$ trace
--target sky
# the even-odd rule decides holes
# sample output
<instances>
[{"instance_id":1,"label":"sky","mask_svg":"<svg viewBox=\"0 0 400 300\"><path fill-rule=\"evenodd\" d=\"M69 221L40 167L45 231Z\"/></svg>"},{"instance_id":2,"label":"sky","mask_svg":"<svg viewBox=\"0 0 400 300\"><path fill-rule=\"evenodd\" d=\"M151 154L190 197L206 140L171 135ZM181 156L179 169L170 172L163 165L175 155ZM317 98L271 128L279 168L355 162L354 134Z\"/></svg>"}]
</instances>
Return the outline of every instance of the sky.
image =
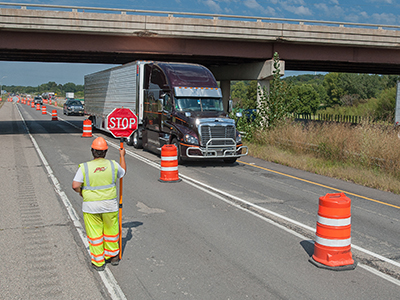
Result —
<instances>
[{"instance_id":1,"label":"sky","mask_svg":"<svg viewBox=\"0 0 400 300\"><path fill-rule=\"evenodd\" d=\"M43 4L111 8L132 9L175 12L206 13L244 16L312 20L390 25L400 25L400 0L275 0L125 0L121 1L97 0L32 0L6 1L1 2L10 3ZM84 75L112 67L112 65L90 64L8 62L0 62L0 85L10 85L35 86L52 81L61 84L72 82L76 84L83 84ZM297 75L305 72L285 71L285 76Z\"/></svg>"}]
</instances>

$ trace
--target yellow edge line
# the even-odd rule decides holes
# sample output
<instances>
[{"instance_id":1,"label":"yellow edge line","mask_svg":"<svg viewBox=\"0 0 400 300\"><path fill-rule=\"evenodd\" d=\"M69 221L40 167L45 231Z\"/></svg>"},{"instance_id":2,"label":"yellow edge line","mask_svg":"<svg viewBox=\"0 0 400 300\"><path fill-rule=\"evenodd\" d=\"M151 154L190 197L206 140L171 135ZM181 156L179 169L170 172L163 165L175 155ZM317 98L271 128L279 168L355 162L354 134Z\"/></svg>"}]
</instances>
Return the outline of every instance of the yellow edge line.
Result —
<instances>
[{"instance_id":1,"label":"yellow edge line","mask_svg":"<svg viewBox=\"0 0 400 300\"><path fill-rule=\"evenodd\" d=\"M237 161L240 163L260 169L264 170L284 176L308 183L318 186L341 192L342 192L346 194L354 196L374 202L381 204L399 209L400 209L400 206L398 206L370 198L356 194L346 191L328 186L311 181L297 177L283 173L266 168L252 164L241 161Z\"/></svg>"}]
</instances>

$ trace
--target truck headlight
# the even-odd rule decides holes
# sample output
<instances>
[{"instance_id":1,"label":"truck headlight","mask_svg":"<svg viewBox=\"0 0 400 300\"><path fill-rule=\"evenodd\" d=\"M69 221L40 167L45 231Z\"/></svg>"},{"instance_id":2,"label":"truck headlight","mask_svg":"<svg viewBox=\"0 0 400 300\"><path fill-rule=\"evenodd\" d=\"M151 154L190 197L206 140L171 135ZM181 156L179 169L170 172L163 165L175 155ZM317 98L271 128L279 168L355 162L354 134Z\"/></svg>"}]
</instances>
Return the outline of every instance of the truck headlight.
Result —
<instances>
[{"instance_id":1,"label":"truck headlight","mask_svg":"<svg viewBox=\"0 0 400 300\"><path fill-rule=\"evenodd\" d=\"M236 143L239 144L242 142L241 139L241 134L239 133L237 133L236 138Z\"/></svg>"},{"instance_id":2,"label":"truck headlight","mask_svg":"<svg viewBox=\"0 0 400 300\"><path fill-rule=\"evenodd\" d=\"M191 144L196 144L197 146L198 142L198 139L195 137L189 134L185 134L184 138L184 142Z\"/></svg>"}]
</instances>

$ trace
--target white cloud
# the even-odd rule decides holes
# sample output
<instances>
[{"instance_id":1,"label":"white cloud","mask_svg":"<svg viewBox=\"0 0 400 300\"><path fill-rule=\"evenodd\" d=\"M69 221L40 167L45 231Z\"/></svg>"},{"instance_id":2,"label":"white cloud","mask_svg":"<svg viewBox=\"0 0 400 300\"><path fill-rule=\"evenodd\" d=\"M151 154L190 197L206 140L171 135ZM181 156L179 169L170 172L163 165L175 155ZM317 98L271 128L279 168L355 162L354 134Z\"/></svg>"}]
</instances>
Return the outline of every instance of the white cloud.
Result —
<instances>
[{"instance_id":1,"label":"white cloud","mask_svg":"<svg viewBox=\"0 0 400 300\"><path fill-rule=\"evenodd\" d=\"M394 2L391 0L371 0L368 2L379 3L384 3L391 4Z\"/></svg>"},{"instance_id":2,"label":"white cloud","mask_svg":"<svg viewBox=\"0 0 400 300\"><path fill-rule=\"evenodd\" d=\"M329 10L328 6L324 3L317 3L319 4L315 4L315 8L324 12L327 13Z\"/></svg>"},{"instance_id":3,"label":"white cloud","mask_svg":"<svg viewBox=\"0 0 400 300\"><path fill-rule=\"evenodd\" d=\"M286 2L294 5L301 5L303 6L307 4L303 1L305 0L289 0Z\"/></svg>"},{"instance_id":4,"label":"white cloud","mask_svg":"<svg viewBox=\"0 0 400 300\"><path fill-rule=\"evenodd\" d=\"M397 15L389 13L384 13L378 14L380 13L374 13L371 15L364 11L361 12L355 13L354 13L344 16L344 20L348 22L360 23L379 24L397 24L399 21Z\"/></svg>"},{"instance_id":5,"label":"white cloud","mask_svg":"<svg viewBox=\"0 0 400 300\"><path fill-rule=\"evenodd\" d=\"M382 14L375 13L371 15L372 23L383 24L397 24L397 16L393 14L381 13Z\"/></svg>"},{"instance_id":6,"label":"white cloud","mask_svg":"<svg viewBox=\"0 0 400 300\"><path fill-rule=\"evenodd\" d=\"M265 8L261 5L255 0L245 0L243 4L247 7L251 9L256 10L266 15L275 15L275 9L269 6L268 6Z\"/></svg>"},{"instance_id":7,"label":"white cloud","mask_svg":"<svg viewBox=\"0 0 400 300\"><path fill-rule=\"evenodd\" d=\"M263 9L263 7L255 0L245 0L243 4L249 8L254 9Z\"/></svg>"},{"instance_id":8,"label":"white cloud","mask_svg":"<svg viewBox=\"0 0 400 300\"><path fill-rule=\"evenodd\" d=\"M331 6L326 5L328 4L322 3L318 3L320 4L315 4L315 8L319 10L323 13L327 14L328 17L338 17L340 18L344 16L345 12L343 8L337 5ZM318 19L322 19L327 17L322 16Z\"/></svg>"},{"instance_id":9,"label":"white cloud","mask_svg":"<svg viewBox=\"0 0 400 300\"><path fill-rule=\"evenodd\" d=\"M222 11L220 6L216 1L212 0L206 0L202 2L212 10L210 11L216 12L220 12Z\"/></svg>"},{"instance_id":10,"label":"white cloud","mask_svg":"<svg viewBox=\"0 0 400 300\"><path fill-rule=\"evenodd\" d=\"M343 16L343 18L345 22L358 23L360 22L360 15L358 15L353 13L348 15Z\"/></svg>"},{"instance_id":11,"label":"white cloud","mask_svg":"<svg viewBox=\"0 0 400 300\"><path fill-rule=\"evenodd\" d=\"M284 4L286 5L282 5L283 9L287 10L288 11L297 15L301 15L308 16L312 15L312 13L310 9L306 7L302 6L295 6Z\"/></svg>"}]
</instances>

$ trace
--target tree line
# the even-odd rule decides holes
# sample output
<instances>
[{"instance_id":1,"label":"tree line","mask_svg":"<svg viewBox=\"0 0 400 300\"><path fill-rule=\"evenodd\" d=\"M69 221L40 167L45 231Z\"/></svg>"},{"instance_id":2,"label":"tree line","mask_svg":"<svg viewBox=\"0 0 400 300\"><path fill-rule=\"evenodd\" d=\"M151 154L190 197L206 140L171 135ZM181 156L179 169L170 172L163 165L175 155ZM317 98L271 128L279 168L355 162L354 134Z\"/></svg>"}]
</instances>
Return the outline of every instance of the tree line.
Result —
<instances>
[{"instance_id":1,"label":"tree line","mask_svg":"<svg viewBox=\"0 0 400 300\"><path fill-rule=\"evenodd\" d=\"M75 92L75 97L79 98L83 98L84 94L84 85L77 85L71 82L64 84L58 84L55 82L47 82L49 83L42 84L36 87L28 86L17 86L13 85L9 86L3 85L3 90L5 90L9 93L18 94L29 94L33 96L36 95L42 95L43 93L52 92L56 93L58 97L65 97L66 92Z\"/></svg>"},{"instance_id":2,"label":"tree line","mask_svg":"<svg viewBox=\"0 0 400 300\"><path fill-rule=\"evenodd\" d=\"M377 120L392 121L394 117L395 108L396 88L397 81L400 80L400 76L396 75L378 75L343 73L329 73L325 75L319 74L315 75L311 74L292 76L281 79L282 85L280 92L285 92L286 102L291 104L287 107L289 113L294 114L313 114L322 113L359 115ZM231 90L232 99L235 103L235 107L242 109L257 109L259 104L257 104L257 81L240 81L232 83Z\"/></svg>"}]
</instances>

